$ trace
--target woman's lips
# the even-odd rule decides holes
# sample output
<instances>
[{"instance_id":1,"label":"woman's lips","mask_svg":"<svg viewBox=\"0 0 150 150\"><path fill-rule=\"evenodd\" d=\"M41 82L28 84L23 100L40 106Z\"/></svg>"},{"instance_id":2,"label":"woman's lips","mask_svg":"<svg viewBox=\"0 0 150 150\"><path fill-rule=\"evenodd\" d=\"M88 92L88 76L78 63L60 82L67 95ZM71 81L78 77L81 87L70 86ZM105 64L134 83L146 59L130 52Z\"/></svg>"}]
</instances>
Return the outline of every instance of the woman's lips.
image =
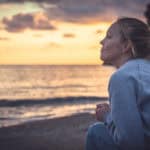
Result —
<instances>
[{"instance_id":1,"label":"woman's lips","mask_svg":"<svg viewBox=\"0 0 150 150\"><path fill-rule=\"evenodd\" d=\"M105 51L104 48L101 48L101 52Z\"/></svg>"}]
</instances>

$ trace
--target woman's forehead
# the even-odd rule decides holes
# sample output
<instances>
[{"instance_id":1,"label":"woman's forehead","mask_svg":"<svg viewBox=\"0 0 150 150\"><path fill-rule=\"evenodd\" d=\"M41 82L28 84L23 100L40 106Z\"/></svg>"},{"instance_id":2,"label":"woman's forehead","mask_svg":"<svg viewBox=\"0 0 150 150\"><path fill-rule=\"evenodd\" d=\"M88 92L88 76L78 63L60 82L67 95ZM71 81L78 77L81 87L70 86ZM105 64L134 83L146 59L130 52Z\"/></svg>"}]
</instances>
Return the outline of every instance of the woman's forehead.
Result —
<instances>
[{"instance_id":1,"label":"woman's forehead","mask_svg":"<svg viewBox=\"0 0 150 150\"><path fill-rule=\"evenodd\" d=\"M117 23L113 23L109 28L107 32L108 33L121 33L119 32L120 30L119 25Z\"/></svg>"}]
</instances>

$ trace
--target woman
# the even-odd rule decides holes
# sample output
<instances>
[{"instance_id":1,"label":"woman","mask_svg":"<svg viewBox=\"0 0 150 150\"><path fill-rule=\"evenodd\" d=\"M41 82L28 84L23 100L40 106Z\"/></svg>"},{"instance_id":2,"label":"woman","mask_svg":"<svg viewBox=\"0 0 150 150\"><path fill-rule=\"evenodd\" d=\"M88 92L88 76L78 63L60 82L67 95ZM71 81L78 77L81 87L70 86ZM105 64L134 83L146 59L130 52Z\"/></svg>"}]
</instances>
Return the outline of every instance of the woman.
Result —
<instances>
[{"instance_id":1,"label":"woman","mask_svg":"<svg viewBox=\"0 0 150 150\"><path fill-rule=\"evenodd\" d=\"M112 75L110 80L108 89L109 93L109 99L110 105L106 104L99 104L96 109L96 114L97 118L100 122L93 125L89 128L87 136L86 146L86 150L141 150L150 149L150 31L147 25L141 21L137 19L133 18L121 18L111 25L111 26L108 30L106 37L101 41L102 46L101 53L101 59L105 62L111 64L117 68L117 71Z\"/></svg>"}]
</instances>

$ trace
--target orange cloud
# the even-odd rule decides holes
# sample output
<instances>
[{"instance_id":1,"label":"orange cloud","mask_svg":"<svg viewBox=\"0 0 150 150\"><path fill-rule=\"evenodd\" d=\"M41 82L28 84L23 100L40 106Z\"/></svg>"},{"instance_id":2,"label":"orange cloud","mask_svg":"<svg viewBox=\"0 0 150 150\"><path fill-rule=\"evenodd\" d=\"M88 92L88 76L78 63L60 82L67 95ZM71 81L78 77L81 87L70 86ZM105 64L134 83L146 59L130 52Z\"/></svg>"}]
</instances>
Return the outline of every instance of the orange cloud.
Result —
<instances>
[{"instance_id":1,"label":"orange cloud","mask_svg":"<svg viewBox=\"0 0 150 150\"><path fill-rule=\"evenodd\" d=\"M99 30L95 30L97 31L94 33L99 34L103 33L103 30L97 29Z\"/></svg>"},{"instance_id":2,"label":"orange cloud","mask_svg":"<svg viewBox=\"0 0 150 150\"><path fill-rule=\"evenodd\" d=\"M41 34L34 34L33 37L37 37L40 38L44 36Z\"/></svg>"},{"instance_id":3,"label":"orange cloud","mask_svg":"<svg viewBox=\"0 0 150 150\"><path fill-rule=\"evenodd\" d=\"M0 37L0 40L2 40L6 41L11 40L9 38L5 37Z\"/></svg>"},{"instance_id":4,"label":"orange cloud","mask_svg":"<svg viewBox=\"0 0 150 150\"><path fill-rule=\"evenodd\" d=\"M68 38L75 38L75 34L69 33L65 33L63 36L63 37Z\"/></svg>"},{"instance_id":5,"label":"orange cloud","mask_svg":"<svg viewBox=\"0 0 150 150\"><path fill-rule=\"evenodd\" d=\"M55 42L50 42L49 45L51 48L58 48L62 47L62 45Z\"/></svg>"}]
</instances>

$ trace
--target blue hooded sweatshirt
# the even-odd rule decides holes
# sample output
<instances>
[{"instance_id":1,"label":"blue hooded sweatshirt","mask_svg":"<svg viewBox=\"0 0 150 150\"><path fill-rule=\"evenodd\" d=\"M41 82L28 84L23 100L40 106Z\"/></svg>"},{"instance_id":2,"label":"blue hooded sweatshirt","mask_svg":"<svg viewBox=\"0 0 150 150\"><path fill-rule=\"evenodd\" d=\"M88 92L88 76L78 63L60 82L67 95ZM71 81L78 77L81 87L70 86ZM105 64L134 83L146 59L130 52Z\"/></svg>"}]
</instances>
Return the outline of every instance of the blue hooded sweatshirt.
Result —
<instances>
[{"instance_id":1,"label":"blue hooded sweatshirt","mask_svg":"<svg viewBox=\"0 0 150 150\"><path fill-rule=\"evenodd\" d=\"M146 143L150 142L150 61L145 59L133 59L135 60L130 60L127 62L122 66L111 76L108 89L109 91L109 100L111 109L109 113L107 115L105 119L105 125L113 139L116 144L122 148L120 149L127 150L145 150L146 148Z\"/></svg>"}]
</instances>

